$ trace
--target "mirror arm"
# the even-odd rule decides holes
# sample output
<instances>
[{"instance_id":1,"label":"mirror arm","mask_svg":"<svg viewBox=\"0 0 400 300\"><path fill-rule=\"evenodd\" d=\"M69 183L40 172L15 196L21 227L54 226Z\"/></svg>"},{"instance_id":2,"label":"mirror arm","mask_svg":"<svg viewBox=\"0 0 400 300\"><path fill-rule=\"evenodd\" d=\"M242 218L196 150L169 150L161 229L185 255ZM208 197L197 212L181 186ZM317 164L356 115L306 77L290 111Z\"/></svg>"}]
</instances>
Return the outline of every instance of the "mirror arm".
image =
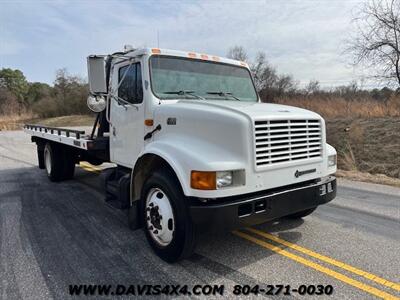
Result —
<instances>
[{"instance_id":1,"label":"mirror arm","mask_svg":"<svg viewBox=\"0 0 400 300\"><path fill-rule=\"evenodd\" d=\"M127 104L128 104L130 103L121 98L115 95L111 94L112 95L110 96L116 100L118 104L123 106L126 111L127 109Z\"/></svg>"},{"instance_id":2,"label":"mirror arm","mask_svg":"<svg viewBox=\"0 0 400 300\"><path fill-rule=\"evenodd\" d=\"M112 94L111 97L113 97L118 103L118 104L122 105L125 109L126 110L128 109L128 105L131 106L135 107L136 110L138 110L138 106L123 99L117 96Z\"/></svg>"}]
</instances>

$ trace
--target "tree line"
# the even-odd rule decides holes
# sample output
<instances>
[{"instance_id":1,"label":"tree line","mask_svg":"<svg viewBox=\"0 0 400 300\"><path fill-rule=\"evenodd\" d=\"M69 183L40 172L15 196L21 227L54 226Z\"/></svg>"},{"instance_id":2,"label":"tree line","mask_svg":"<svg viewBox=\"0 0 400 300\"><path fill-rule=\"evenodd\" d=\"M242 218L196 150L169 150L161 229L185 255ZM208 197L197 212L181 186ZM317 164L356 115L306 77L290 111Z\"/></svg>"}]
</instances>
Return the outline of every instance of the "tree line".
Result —
<instances>
[{"instance_id":1,"label":"tree line","mask_svg":"<svg viewBox=\"0 0 400 300\"><path fill-rule=\"evenodd\" d=\"M28 112L39 117L51 117L75 114L85 114L89 113L86 103L88 92L88 83L78 76L70 75L65 68L57 71L53 86L40 82L28 82L22 71L4 68L0 72L0 115L18 115ZM299 87L299 83L291 75L281 74L267 61L264 53L258 53L254 61L250 61L243 47L235 46L228 50L227 56L236 59L248 62L251 70L256 88L263 102L279 102L284 98L294 101L306 98L322 100L343 99L347 101L375 100L381 102L386 102L392 98L396 91L387 87L369 90L362 89L356 82L328 89L322 89L318 81L313 80L303 87Z\"/></svg>"},{"instance_id":2,"label":"tree line","mask_svg":"<svg viewBox=\"0 0 400 300\"><path fill-rule=\"evenodd\" d=\"M274 102L283 97L291 99L297 99L307 97L317 97L320 99L325 99L342 98L349 101L362 100L368 100L387 101L396 93L396 89L388 87L369 89L365 89L357 82L353 81L346 85L342 85L330 88L322 88L318 80L310 80L304 87L300 87L299 83L292 75L279 73L279 71L267 61L265 52L261 51L256 54L254 60L250 59L244 46L232 46L227 53L227 57L238 60L247 62L250 68L253 78L255 86L263 102Z\"/></svg>"},{"instance_id":3,"label":"tree line","mask_svg":"<svg viewBox=\"0 0 400 300\"><path fill-rule=\"evenodd\" d=\"M57 70L53 86L40 82L28 82L22 71L8 68L4 68L0 70L0 115L19 114L30 112L40 117L50 117L75 114L83 114L88 113L88 109L86 105L86 101L88 94L88 87L87 82L78 76L74 76L69 74L66 69L61 69Z\"/></svg>"}]
</instances>

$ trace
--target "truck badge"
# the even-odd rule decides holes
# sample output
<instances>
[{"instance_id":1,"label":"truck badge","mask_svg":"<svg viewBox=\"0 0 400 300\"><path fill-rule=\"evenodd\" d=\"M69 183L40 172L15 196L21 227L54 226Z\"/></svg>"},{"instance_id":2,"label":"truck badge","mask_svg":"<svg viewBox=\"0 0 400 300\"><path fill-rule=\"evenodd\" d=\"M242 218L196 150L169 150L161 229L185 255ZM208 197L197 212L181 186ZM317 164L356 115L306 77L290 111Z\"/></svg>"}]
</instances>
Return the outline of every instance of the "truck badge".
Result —
<instances>
[{"instance_id":1,"label":"truck badge","mask_svg":"<svg viewBox=\"0 0 400 300\"><path fill-rule=\"evenodd\" d=\"M300 177L300 176L316 172L316 171L315 167L314 169L311 169L302 171L296 170L295 174L294 174L296 178Z\"/></svg>"}]
</instances>

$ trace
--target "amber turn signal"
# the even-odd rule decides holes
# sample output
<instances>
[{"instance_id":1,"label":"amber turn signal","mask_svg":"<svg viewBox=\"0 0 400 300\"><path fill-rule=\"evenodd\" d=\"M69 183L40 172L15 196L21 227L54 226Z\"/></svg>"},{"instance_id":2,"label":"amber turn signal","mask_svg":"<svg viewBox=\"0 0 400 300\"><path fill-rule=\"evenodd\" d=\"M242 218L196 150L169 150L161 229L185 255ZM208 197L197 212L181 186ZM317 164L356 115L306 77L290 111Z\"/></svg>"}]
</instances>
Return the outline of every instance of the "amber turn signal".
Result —
<instances>
[{"instance_id":1,"label":"amber turn signal","mask_svg":"<svg viewBox=\"0 0 400 300\"><path fill-rule=\"evenodd\" d=\"M191 171L191 186L193 189L208 190L216 190L216 172Z\"/></svg>"},{"instance_id":2,"label":"amber turn signal","mask_svg":"<svg viewBox=\"0 0 400 300\"><path fill-rule=\"evenodd\" d=\"M154 122L153 119L145 119L144 124L147 126L153 126Z\"/></svg>"}]
</instances>

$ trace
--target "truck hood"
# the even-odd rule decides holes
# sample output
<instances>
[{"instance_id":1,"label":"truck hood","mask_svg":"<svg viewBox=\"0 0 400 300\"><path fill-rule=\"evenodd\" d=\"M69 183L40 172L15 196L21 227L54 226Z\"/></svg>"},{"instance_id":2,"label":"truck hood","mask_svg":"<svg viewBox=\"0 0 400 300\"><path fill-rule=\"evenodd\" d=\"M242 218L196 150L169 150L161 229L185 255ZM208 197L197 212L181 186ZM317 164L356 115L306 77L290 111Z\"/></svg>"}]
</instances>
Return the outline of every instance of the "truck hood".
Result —
<instances>
[{"instance_id":1,"label":"truck hood","mask_svg":"<svg viewBox=\"0 0 400 300\"><path fill-rule=\"evenodd\" d=\"M221 109L225 109L239 113L247 116L254 120L269 118L269 119L292 118L321 118L318 114L308 110L296 107L284 105L268 103L243 102L235 101L227 101L219 100L219 101L190 100L184 99L186 100L179 100L173 103L182 106L193 106L193 108L201 109L201 106L209 108L213 107Z\"/></svg>"}]
</instances>

